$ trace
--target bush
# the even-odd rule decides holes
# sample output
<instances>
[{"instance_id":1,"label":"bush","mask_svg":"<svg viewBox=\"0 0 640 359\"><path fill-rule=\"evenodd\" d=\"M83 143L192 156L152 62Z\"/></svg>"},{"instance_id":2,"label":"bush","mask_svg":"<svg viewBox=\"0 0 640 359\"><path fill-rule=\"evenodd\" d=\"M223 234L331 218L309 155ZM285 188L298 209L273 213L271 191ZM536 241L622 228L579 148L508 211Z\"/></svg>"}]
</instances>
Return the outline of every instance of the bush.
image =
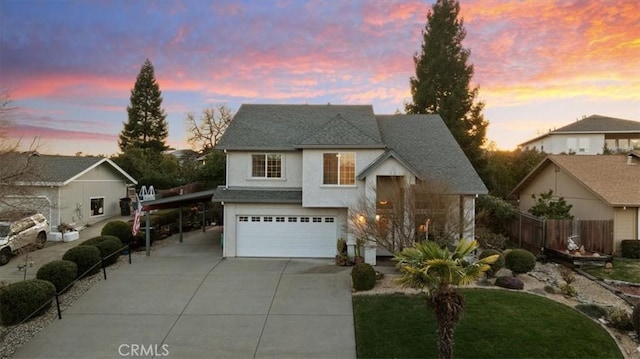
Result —
<instances>
[{"instance_id":1,"label":"bush","mask_svg":"<svg viewBox=\"0 0 640 359\"><path fill-rule=\"evenodd\" d=\"M495 285L503 288L512 289L522 290L524 287L524 283L518 278L510 276L502 276L496 278Z\"/></svg>"},{"instance_id":2,"label":"bush","mask_svg":"<svg viewBox=\"0 0 640 359\"><path fill-rule=\"evenodd\" d=\"M87 245L94 246L99 249L101 258L105 258L104 261L105 267L116 263L119 259L119 255L112 255L114 253L122 251L123 246L122 242L116 237L108 235L91 238L85 241L79 245ZM113 256L106 258L111 255Z\"/></svg>"},{"instance_id":3,"label":"bush","mask_svg":"<svg viewBox=\"0 0 640 359\"><path fill-rule=\"evenodd\" d=\"M608 317L607 316L608 313L606 309L598 305L594 304L578 304L575 308L581 312L592 318L596 319L604 317Z\"/></svg>"},{"instance_id":4,"label":"bush","mask_svg":"<svg viewBox=\"0 0 640 359\"><path fill-rule=\"evenodd\" d=\"M117 237L121 242L123 244L127 244L130 242L132 235L132 227L127 223L123 221L110 221L102 228L101 233L102 236L108 235Z\"/></svg>"},{"instance_id":5,"label":"bush","mask_svg":"<svg viewBox=\"0 0 640 359\"><path fill-rule=\"evenodd\" d=\"M626 258L639 259L640 257L640 240L622 240L621 243L621 249L622 257Z\"/></svg>"},{"instance_id":6,"label":"bush","mask_svg":"<svg viewBox=\"0 0 640 359\"><path fill-rule=\"evenodd\" d=\"M505 265L512 273L515 277L519 274L527 273L535 268L536 261L536 257L530 252L526 250L522 249L513 249L505 253Z\"/></svg>"},{"instance_id":7,"label":"bush","mask_svg":"<svg viewBox=\"0 0 640 359\"><path fill-rule=\"evenodd\" d=\"M368 290L372 289L375 285L376 281L376 275L375 271L372 266L366 263L358 263L352 270L351 275L353 283L353 288L358 291L364 290Z\"/></svg>"},{"instance_id":8,"label":"bush","mask_svg":"<svg viewBox=\"0 0 640 359\"><path fill-rule=\"evenodd\" d=\"M632 313L631 320L638 338L640 338L640 304L636 304Z\"/></svg>"},{"instance_id":9,"label":"bush","mask_svg":"<svg viewBox=\"0 0 640 359\"><path fill-rule=\"evenodd\" d=\"M609 314L609 321L611 326L619 330L626 331L630 331L634 330L633 323L630 314L626 310L619 308L615 307L610 309Z\"/></svg>"},{"instance_id":10,"label":"bush","mask_svg":"<svg viewBox=\"0 0 640 359\"><path fill-rule=\"evenodd\" d=\"M7 285L0 293L0 318L5 326L17 324L21 322L33 313L37 311L34 316L42 315L51 305L51 299L55 296L56 290L54 285L48 281L37 279L31 279Z\"/></svg>"},{"instance_id":11,"label":"bush","mask_svg":"<svg viewBox=\"0 0 640 359\"><path fill-rule=\"evenodd\" d=\"M496 255L500 255L497 261L491 264L489 270L485 272L486 276L490 278L495 276L498 271L504 267L505 263L504 256L500 251L491 249L487 249L482 252L479 256L479 260L491 256Z\"/></svg>"},{"instance_id":12,"label":"bush","mask_svg":"<svg viewBox=\"0 0 640 359\"><path fill-rule=\"evenodd\" d=\"M45 264L37 271L36 278L39 279L49 281L55 286L56 292L60 292L72 283L77 278L78 268L74 262L66 260L55 260Z\"/></svg>"},{"instance_id":13,"label":"bush","mask_svg":"<svg viewBox=\"0 0 640 359\"><path fill-rule=\"evenodd\" d=\"M478 240L480 244L483 248L496 249L503 249L508 238L503 235L485 231L481 231L478 235Z\"/></svg>"},{"instance_id":14,"label":"bush","mask_svg":"<svg viewBox=\"0 0 640 359\"><path fill-rule=\"evenodd\" d=\"M559 290L560 288L561 293L566 296L573 297L577 296L577 291L570 283L567 283L560 285Z\"/></svg>"},{"instance_id":15,"label":"bush","mask_svg":"<svg viewBox=\"0 0 640 359\"><path fill-rule=\"evenodd\" d=\"M81 245L68 249L61 258L64 260L68 260L74 262L77 266L78 274L78 278L90 275L97 273L100 269L99 263L101 259L101 255L100 251L97 247L90 245ZM94 264L95 266L93 269L89 270Z\"/></svg>"}]
</instances>

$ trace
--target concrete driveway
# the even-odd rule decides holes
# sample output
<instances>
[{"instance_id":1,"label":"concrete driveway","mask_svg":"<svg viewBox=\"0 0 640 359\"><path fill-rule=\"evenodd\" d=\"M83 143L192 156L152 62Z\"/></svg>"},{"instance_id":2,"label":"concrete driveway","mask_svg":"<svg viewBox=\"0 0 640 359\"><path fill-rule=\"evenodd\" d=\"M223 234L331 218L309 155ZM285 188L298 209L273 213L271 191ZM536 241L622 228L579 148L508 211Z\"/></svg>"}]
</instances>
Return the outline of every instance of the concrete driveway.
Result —
<instances>
[{"instance_id":1,"label":"concrete driveway","mask_svg":"<svg viewBox=\"0 0 640 359\"><path fill-rule=\"evenodd\" d=\"M131 357L208 358L356 358L349 270L332 264L332 260L308 259L222 259L219 242L219 231L213 230L186 235L184 242L172 244L154 251L150 257L135 257L131 265L126 264L109 276L108 280L99 282L80 298L63 315L63 319L54 321L15 354L13 358L108 358Z\"/></svg>"}]
</instances>

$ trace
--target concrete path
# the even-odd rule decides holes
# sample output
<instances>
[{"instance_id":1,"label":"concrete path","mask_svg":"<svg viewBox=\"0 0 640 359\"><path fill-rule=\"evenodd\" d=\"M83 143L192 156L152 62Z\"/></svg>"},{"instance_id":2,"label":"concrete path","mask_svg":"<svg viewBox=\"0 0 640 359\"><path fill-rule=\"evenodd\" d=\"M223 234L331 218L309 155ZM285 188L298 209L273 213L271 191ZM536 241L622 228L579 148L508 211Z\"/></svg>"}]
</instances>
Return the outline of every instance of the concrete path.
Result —
<instances>
[{"instance_id":1,"label":"concrete path","mask_svg":"<svg viewBox=\"0 0 640 359\"><path fill-rule=\"evenodd\" d=\"M153 251L150 257L135 257L132 265L126 264L110 275L107 281L100 281L63 313L63 320L56 320L25 345L13 358L118 358L122 357L215 358L355 358L356 354L349 272L347 268L335 266L332 260L302 259L221 259L219 232L215 228L206 232L190 232L183 243L171 244Z\"/></svg>"}]
</instances>

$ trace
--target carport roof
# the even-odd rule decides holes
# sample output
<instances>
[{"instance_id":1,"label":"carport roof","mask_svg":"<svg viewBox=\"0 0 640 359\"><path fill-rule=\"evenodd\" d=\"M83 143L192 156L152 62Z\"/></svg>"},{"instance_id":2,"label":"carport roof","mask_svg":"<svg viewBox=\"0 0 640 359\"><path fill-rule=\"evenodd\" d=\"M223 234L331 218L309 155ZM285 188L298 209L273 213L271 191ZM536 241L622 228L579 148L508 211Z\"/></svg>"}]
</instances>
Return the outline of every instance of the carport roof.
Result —
<instances>
[{"instance_id":1,"label":"carport roof","mask_svg":"<svg viewBox=\"0 0 640 359\"><path fill-rule=\"evenodd\" d=\"M183 195L167 197L149 201L143 201L142 204L143 210L163 209L168 208L176 208L185 205L190 204L194 204L200 202L207 201L211 201L213 195L216 189L212 189L203 191L191 193Z\"/></svg>"},{"instance_id":2,"label":"carport roof","mask_svg":"<svg viewBox=\"0 0 640 359\"><path fill-rule=\"evenodd\" d=\"M218 188L213 195L212 201L217 202L242 203L289 203L302 204L302 189L267 189L263 188L247 189L246 188L240 189L234 188L218 187Z\"/></svg>"}]
</instances>

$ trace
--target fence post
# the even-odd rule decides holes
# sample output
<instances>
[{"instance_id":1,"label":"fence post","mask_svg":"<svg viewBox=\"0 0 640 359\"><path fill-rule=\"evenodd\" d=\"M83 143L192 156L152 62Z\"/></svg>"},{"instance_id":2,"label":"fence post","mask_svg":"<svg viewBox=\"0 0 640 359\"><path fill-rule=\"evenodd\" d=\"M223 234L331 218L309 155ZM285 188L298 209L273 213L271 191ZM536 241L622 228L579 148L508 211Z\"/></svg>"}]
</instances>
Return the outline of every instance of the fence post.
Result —
<instances>
[{"instance_id":1,"label":"fence post","mask_svg":"<svg viewBox=\"0 0 640 359\"><path fill-rule=\"evenodd\" d=\"M57 290L55 296L57 311L59 320L61 320L62 319L61 314L61 312L59 298L59 296Z\"/></svg>"},{"instance_id":2,"label":"fence post","mask_svg":"<svg viewBox=\"0 0 640 359\"><path fill-rule=\"evenodd\" d=\"M128 256L129 264L133 263L132 262L131 251L130 244L131 243L127 244L128 250Z\"/></svg>"},{"instance_id":3,"label":"fence post","mask_svg":"<svg viewBox=\"0 0 640 359\"><path fill-rule=\"evenodd\" d=\"M103 271L103 275L105 280L107 279L106 271L106 267L104 263L104 258L101 257L101 261L100 263Z\"/></svg>"}]
</instances>

